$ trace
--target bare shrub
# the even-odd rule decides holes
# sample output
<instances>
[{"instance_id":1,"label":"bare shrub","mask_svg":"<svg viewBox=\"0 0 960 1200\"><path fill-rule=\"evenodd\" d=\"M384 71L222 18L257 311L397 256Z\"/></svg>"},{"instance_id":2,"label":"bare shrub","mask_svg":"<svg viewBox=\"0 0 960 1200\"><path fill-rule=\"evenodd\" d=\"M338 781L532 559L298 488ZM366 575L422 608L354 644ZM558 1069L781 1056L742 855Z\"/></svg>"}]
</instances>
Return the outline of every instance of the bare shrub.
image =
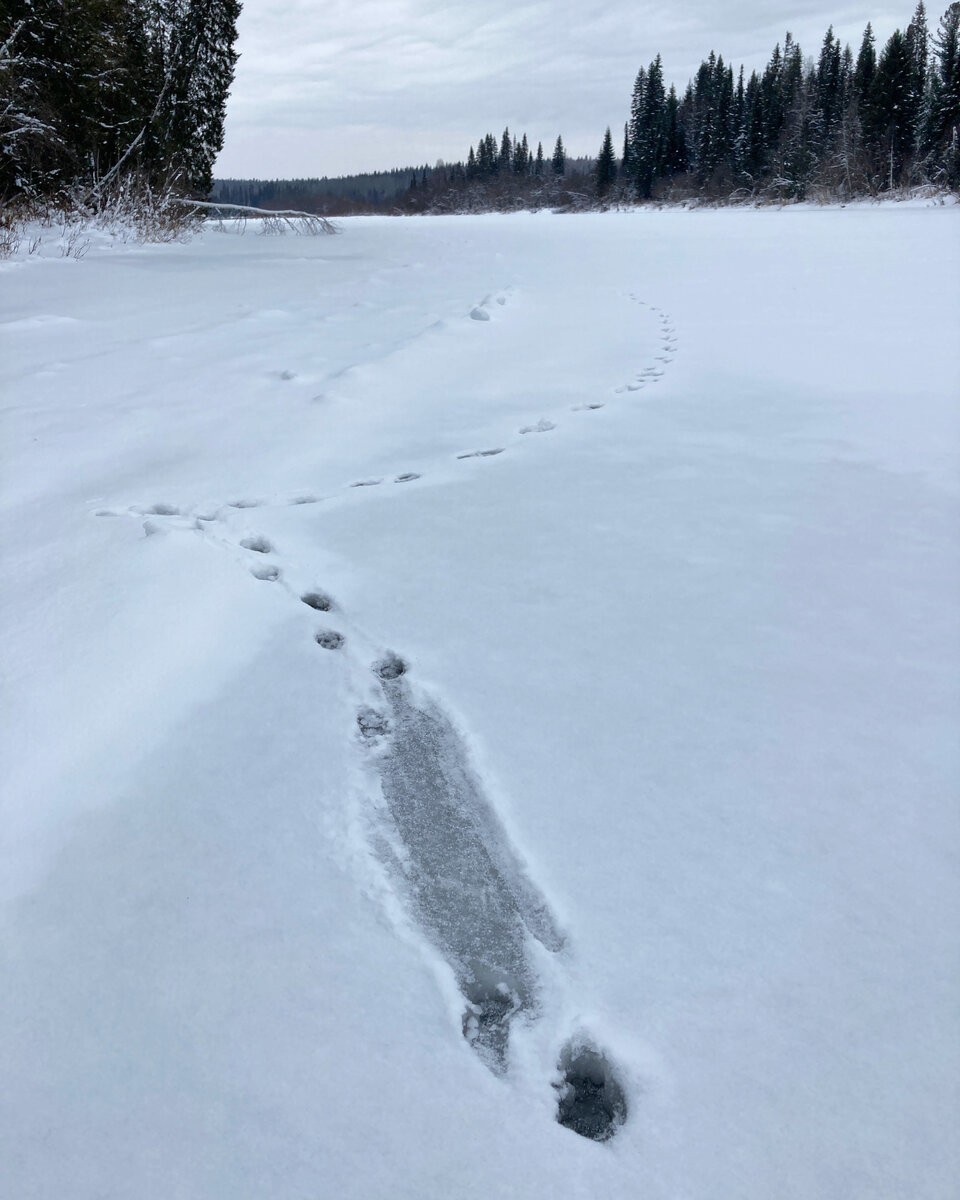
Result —
<instances>
[{"instance_id":1,"label":"bare shrub","mask_svg":"<svg viewBox=\"0 0 960 1200\"><path fill-rule=\"evenodd\" d=\"M22 226L13 210L8 206L2 206L0 210L0 259L10 258L15 254L21 245L22 235Z\"/></svg>"}]
</instances>

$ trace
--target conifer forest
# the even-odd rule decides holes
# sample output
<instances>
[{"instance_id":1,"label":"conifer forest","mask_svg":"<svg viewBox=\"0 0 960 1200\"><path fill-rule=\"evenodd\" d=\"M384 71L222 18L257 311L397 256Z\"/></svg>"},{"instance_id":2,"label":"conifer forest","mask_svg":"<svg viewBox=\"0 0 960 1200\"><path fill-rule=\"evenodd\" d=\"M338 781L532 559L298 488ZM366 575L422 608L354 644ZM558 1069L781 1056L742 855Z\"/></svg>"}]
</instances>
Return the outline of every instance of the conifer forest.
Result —
<instances>
[{"instance_id":1,"label":"conifer forest","mask_svg":"<svg viewBox=\"0 0 960 1200\"><path fill-rule=\"evenodd\" d=\"M281 207L293 200L318 211L451 211L552 206L592 207L599 204L701 197L717 200L845 199L924 183L954 189L960 184L960 3L954 1L931 28L922 0L907 25L879 46L869 23L856 50L827 31L814 58L787 33L762 71L743 72L712 51L682 92L666 84L660 55L638 70L621 136L607 129L594 160L569 160L562 135L546 146L510 132L483 135L462 161L338 180L222 181L213 193L217 199ZM222 144L225 106L234 70L238 0L5 0L0 27L0 202L93 199L131 185L203 197L213 189L213 163Z\"/></svg>"},{"instance_id":2,"label":"conifer forest","mask_svg":"<svg viewBox=\"0 0 960 1200\"><path fill-rule=\"evenodd\" d=\"M638 70L622 132L608 129L599 139L596 159L570 159L562 135L546 145L510 131L482 136L462 161L395 171L390 186L370 187L367 179L279 181L222 180L214 193L222 200L281 206L294 202L332 214L365 211L449 212L550 206L580 208L653 200L671 202L694 198L721 201L841 200L878 195L925 183L952 190L960 186L960 3L954 1L932 26L921 0L907 26L879 46L869 23L857 48L841 44L830 27L813 58L787 33L762 70L747 75L711 51L682 93L665 84L661 55ZM395 186L398 175L409 181L405 193Z\"/></svg>"},{"instance_id":3,"label":"conifer forest","mask_svg":"<svg viewBox=\"0 0 960 1200\"><path fill-rule=\"evenodd\" d=\"M236 60L234 48L240 0L4 0L0 6L0 204L49 201L90 206L133 186L140 191L202 195L211 188L213 163L222 145L225 108Z\"/></svg>"}]
</instances>

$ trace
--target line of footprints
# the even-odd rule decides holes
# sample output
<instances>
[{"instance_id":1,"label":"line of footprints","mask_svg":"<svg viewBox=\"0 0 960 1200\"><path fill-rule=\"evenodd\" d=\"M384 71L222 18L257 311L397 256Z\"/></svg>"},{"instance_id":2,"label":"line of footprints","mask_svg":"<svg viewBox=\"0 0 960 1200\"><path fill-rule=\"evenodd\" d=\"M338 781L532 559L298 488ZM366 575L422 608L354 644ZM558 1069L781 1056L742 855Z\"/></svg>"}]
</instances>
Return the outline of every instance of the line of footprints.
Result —
<instances>
[{"instance_id":1,"label":"line of footprints","mask_svg":"<svg viewBox=\"0 0 960 1200\"><path fill-rule=\"evenodd\" d=\"M664 375L666 365L672 362L678 349L676 329L668 313L630 293L630 299L653 314L659 321L659 354L654 356L653 363L642 368L631 381L613 389L616 394L637 392L659 381ZM164 502L147 507L128 510L146 517L144 529L147 534L157 532L160 526L151 521L151 516L176 517L190 515L176 506ZM507 446L468 450L455 455L458 460L490 458L503 454ZM518 431L521 435L546 433L557 429L556 423L544 418L521 427ZM380 486L387 481L382 475L354 480L345 486L356 489ZM279 579L278 568L264 566L252 569L258 579L269 581ZM393 484L407 484L423 478L419 472L407 471L394 475ZM323 497L303 493L288 501L292 506L318 503ZM263 501L248 499L238 499L228 503L228 508L241 509L259 507ZM601 400L572 405L572 411L593 411L605 407ZM196 525L217 520L218 510L206 515L197 514ZM121 515L112 510L99 510L97 516ZM486 302L473 311L486 313ZM257 545L241 543L248 549L257 550Z\"/></svg>"},{"instance_id":2,"label":"line of footprints","mask_svg":"<svg viewBox=\"0 0 960 1200\"><path fill-rule=\"evenodd\" d=\"M536 975L527 961L523 928L550 950L556 950L546 907L535 903L512 910L524 886L518 876L500 898L497 922L486 912L473 920L466 890L450 913L437 913L446 893L434 878L434 857L455 861L479 894L496 898L510 863L492 842L477 841L474 820L465 819L459 833L449 814L486 804L464 765L459 769L459 791L447 793L446 771L431 759L433 742L447 742L444 752L451 761L463 756L443 715L420 709L402 689L408 665L395 654L385 653L372 666L382 691L377 705L361 707L355 720L360 741L378 752L385 793L398 829L408 826L416 831L402 839L414 872L413 891L422 926L452 964L466 1002L463 1034L492 1071L505 1071L510 1024L516 1019L537 1014ZM574 1038L562 1049L555 1079L558 1123L589 1139L606 1142L623 1125L627 1114L625 1093L613 1062L588 1038ZM291 596L318 614L331 615L339 610L330 595L318 588L303 590L287 585L270 539L253 532L236 540L217 533L226 511L262 507L260 499L235 499L224 506L200 510L161 503L126 510L142 518L146 536L172 529L192 529L226 550L242 549L250 574L257 580L280 583ZM631 294L629 298L658 317L661 353L630 382L614 389L616 393L635 392L660 380L677 349L676 331L667 313ZM343 632L325 624L314 630L314 641L325 651L341 651L347 643ZM435 845L419 831L419 816L427 810L429 828L454 829L449 845ZM505 452L505 445L459 452L456 459L492 458ZM434 780L431 796L405 790L405 779ZM521 435L553 431L556 423L544 418L518 429ZM348 488L371 488L386 482L382 476L354 480ZM303 493L286 502L291 505L316 504L321 496ZM395 484L412 483L422 476L409 470L392 477ZM489 319L487 300L471 312L472 319ZM573 405L573 411L598 410L604 403L596 401ZM495 930L482 946L477 940L479 929ZM360 634L361 653L374 650ZM99 510L96 516L121 515L114 510Z\"/></svg>"},{"instance_id":3,"label":"line of footprints","mask_svg":"<svg viewBox=\"0 0 960 1200\"><path fill-rule=\"evenodd\" d=\"M559 952L565 942L547 905L515 863L508 839L483 792L449 719L438 709L425 707L407 689L409 664L397 654L377 648L355 630L356 665L372 661L373 689L356 711L355 726L359 742L373 754L395 837L403 845L400 855L378 852L406 897L422 930L450 963L464 999L463 1036L487 1067L499 1076L508 1070L511 1025L538 1019L540 981L528 948L530 936L548 951ZM569 1038L559 1053L552 1082L556 1095L556 1122L587 1139L604 1142L615 1136L627 1119L627 1099L620 1073L612 1058L585 1033ZM275 545L266 537L254 534L235 540L216 534L217 514L206 513L189 524L167 524L168 529L193 530L227 550L243 550L252 576L265 582L282 580ZM331 595L320 587L294 588L285 580L280 584L292 598L326 619L343 614ZM325 623L313 631L314 642L325 651L342 651L348 644L344 632ZM139 512L153 518L183 518L173 505L158 504ZM237 501L232 508L255 508L255 502Z\"/></svg>"}]
</instances>

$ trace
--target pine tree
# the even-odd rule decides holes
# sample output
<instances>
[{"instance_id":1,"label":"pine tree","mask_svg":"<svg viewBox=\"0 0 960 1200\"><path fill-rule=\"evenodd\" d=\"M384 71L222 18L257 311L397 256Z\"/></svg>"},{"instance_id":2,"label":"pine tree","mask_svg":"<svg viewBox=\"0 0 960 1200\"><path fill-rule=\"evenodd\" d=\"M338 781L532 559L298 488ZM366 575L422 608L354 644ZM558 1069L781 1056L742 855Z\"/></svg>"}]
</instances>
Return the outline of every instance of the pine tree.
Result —
<instances>
[{"instance_id":1,"label":"pine tree","mask_svg":"<svg viewBox=\"0 0 960 1200\"><path fill-rule=\"evenodd\" d=\"M564 175L566 170L566 154L562 139L562 137L558 135L552 157L552 170L554 175L559 177Z\"/></svg>"},{"instance_id":2,"label":"pine tree","mask_svg":"<svg viewBox=\"0 0 960 1200\"><path fill-rule=\"evenodd\" d=\"M634 82L631 99L630 111L625 138L625 144L624 162L630 164L630 174L635 184L637 155L636 150L642 124L647 77L645 67L640 67Z\"/></svg>"},{"instance_id":3,"label":"pine tree","mask_svg":"<svg viewBox=\"0 0 960 1200\"><path fill-rule=\"evenodd\" d=\"M629 122L625 122L624 127L624 136L620 168L620 172L624 179L628 181L632 181L634 174L634 168L632 146L629 129Z\"/></svg>"},{"instance_id":4,"label":"pine tree","mask_svg":"<svg viewBox=\"0 0 960 1200\"><path fill-rule=\"evenodd\" d=\"M874 90L873 85L876 72L876 61L875 38L872 30L872 26L869 22L865 29L855 68L853 84L858 114L864 138L869 144L874 139L877 123L874 110Z\"/></svg>"},{"instance_id":5,"label":"pine tree","mask_svg":"<svg viewBox=\"0 0 960 1200\"><path fill-rule=\"evenodd\" d=\"M764 172L768 155L764 134L765 130L765 121L762 103L760 76L754 71L747 82L744 93L743 109L737 144L737 168L747 184L756 187Z\"/></svg>"},{"instance_id":6,"label":"pine tree","mask_svg":"<svg viewBox=\"0 0 960 1200\"><path fill-rule=\"evenodd\" d=\"M640 199L649 199L654 185L663 170L664 130L666 102L663 84L661 60L659 54L649 67L639 101L639 110L632 152L637 194Z\"/></svg>"},{"instance_id":7,"label":"pine tree","mask_svg":"<svg viewBox=\"0 0 960 1200\"><path fill-rule=\"evenodd\" d=\"M873 132L878 139L879 165L882 170L887 188L892 188L901 181L906 161L912 149L915 114L912 107L913 69L907 40L901 30L895 30L880 56L871 89L871 111L873 119Z\"/></svg>"},{"instance_id":8,"label":"pine tree","mask_svg":"<svg viewBox=\"0 0 960 1200\"><path fill-rule=\"evenodd\" d=\"M663 173L668 178L672 178L684 172L687 168L687 160L686 147L680 115L680 105L675 88L672 84L667 96L664 129Z\"/></svg>"},{"instance_id":9,"label":"pine tree","mask_svg":"<svg viewBox=\"0 0 960 1200\"><path fill-rule=\"evenodd\" d=\"M477 173L480 178L489 179L497 172L497 158L498 154L496 141L492 133L487 133L478 145L477 164Z\"/></svg>"},{"instance_id":10,"label":"pine tree","mask_svg":"<svg viewBox=\"0 0 960 1200\"><path fill-rule=\"evenodd\" d=\"M544 171L544 157L543 153L542 142L538 142L537 152L534 164L534 175L538 178L542 178Z\"/></svg>"},{"instance_id":11,"label":"pine tree","mask_svg":"<svg viewBox=\"0 0 960 1200\"><path fill-rule=\"evenodd\" d=\"M816 88L818 149L821 155L825 154L836 138L842 114L843 93L842 84L842 55L840 42L834 37L832 25L826 33L822 45L816 73Z\"/></svg>"},{"instance_id":12,"label":"pine tree","mask_svg":"<svg viewBox=\"0 0 960 1200\"><path fill-rule=\"evenodd\" d=\"M508 128L505 128L502 135L497 164L497 170L504 175L510 171L513 157L513 144Z\"/></svg>"},{"instance_id":13,"label":"pine tree","mask_svg":"<svg viewBox=\"0 0 960 1200\"><path fill-rule=\"evenodd\" d=\"M616 178L617 172L617 163L610 129L608 126L603 139L595 170L595 178L596 190L598 197L602 198L606 195Z\"/></svg>"},{"instance_id":14,"label":"pine tree","mask_svg":"<svg viewBox=\"0 0 960 1200\"><path fill-rule=\"evenodd\" d=\"M527 174L529 167L529 163L530 157L527 137L525 132L521 141L515 143L513 148L512 163L512 167L514 174L521 176Z\"/></svg>"},{"instance_id":15,"label":"pine tree","mask_svg":"<svg viewBox=\"0 0 960 1200\"><path fill-rule=\"evenodd\" d=\"M924 143L931 161L930 168L933 178L954 187L960 186L960 2L954 0L941 18L933 42L933 59L924 135Z\"/></svg>"}]
</instances>

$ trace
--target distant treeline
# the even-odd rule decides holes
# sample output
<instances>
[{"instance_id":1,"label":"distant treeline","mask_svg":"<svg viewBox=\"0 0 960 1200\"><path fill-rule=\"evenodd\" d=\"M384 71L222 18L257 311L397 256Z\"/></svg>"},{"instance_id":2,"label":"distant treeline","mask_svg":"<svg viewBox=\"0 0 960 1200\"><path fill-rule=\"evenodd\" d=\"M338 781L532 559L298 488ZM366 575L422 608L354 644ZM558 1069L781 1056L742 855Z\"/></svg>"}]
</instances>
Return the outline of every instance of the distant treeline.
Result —
<instances>
[{"instance_id":1,"label":"distant treeline","mask_svg":"<svg viewBox=\"0 0 960 1200\"><path fill-rule=\"evenodd\" d=\"M526 134L484 135L461 162L345 178L280 182L218 181L214 193L218 198L268 207L300 207L324 213L384 211L417 212L479 211L537 207L586 207L639 200L728 199L839 199L876 195L914 184L960 189L960 1L950 4L931 36L922 0L905 30L896 30L880 50L868 23L856 55L828 29L816 59L807 58L789 33L774 50L763 72L736 72L712 51L682 94L665 86L660 55L638 71L621 142L606 130L597 159L568 159L561 136L546 153L541 142L534 149Z\"/></svg>"},{"instance_id":2,"label":"distant treeline","mask_svg":"<svg viewBox=\"0 0 960 1200\"><path fill-rule=\"evenodd\" d=\"M210 195L211 200L276 210L293 209L330 216L385 212L404 212L418 210L421 191L443 186L456 171L457 164L449 166L441 162L434 166L424 165L348 176L282 180L234 179L215 179ZM588 189L595 160L591 158L568 159L564 172L570 182L577 179Z\"/></svg>"},{"instance_id":3,"label":"distant treeline","mask_svg":"<svg viewBox=\"0 0 960 1200\"><path fill-rule=\"evenodd\" d=\"M216 179L209 198L227 203L274 209L297 209L329 215L345 215L349 213L380 211L393 205L409 188L414 179L423 174L424 167L407 167L384 171L334 178L313 178L282 180Z\"/></svg>"},{"instance_id":4,"label":"distant treeline","mask_svg":"<svg viewBox=\"0 0 960 1200\"><path fill-rule=\"evenodd\" d=\"M665 87L660 55L637 74L619 155L609 128L591 169L586 198L581 180L572 186L561 137L550 155L505 130L499 141L487 133L463 161L419 177L408 190L403 206L411 211L443 211L698 197L760 199L846 198L878 194L911 185L930 184L955 189L960 188L960 2L951 3L931 37L922 0L905 31L896 30L879 52L871 25L867 25L857 55L828 29L816 60L806 58L790 34L775 49L763 72L736 72L712 51L681 95Z\"/></svg>"}]
</instances>

